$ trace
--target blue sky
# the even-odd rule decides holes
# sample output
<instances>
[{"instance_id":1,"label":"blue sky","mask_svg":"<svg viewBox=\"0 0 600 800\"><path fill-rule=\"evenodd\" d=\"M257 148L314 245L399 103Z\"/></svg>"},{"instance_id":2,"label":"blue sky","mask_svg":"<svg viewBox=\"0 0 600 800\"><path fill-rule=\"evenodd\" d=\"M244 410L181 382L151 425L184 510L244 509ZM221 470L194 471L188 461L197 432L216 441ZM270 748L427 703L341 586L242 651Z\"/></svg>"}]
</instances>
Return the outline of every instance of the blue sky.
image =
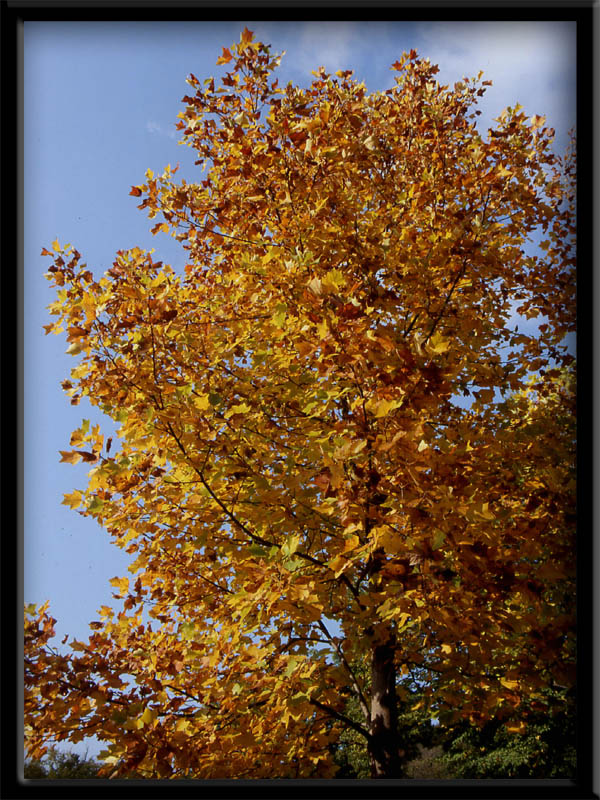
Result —
<instances>
[{"instance_id":1,"label":"blue sky","mask_svg":"<svg viewBox=\"0 0 600 800\"><path fill-rule=\"evenodd\" d=\"M25 125L25 218L24 269L25 421L24 464L25 603L51 601L50 612L58 619L57 634L84 639L100 605L111 600L110 577L125 574L130 558L116 548L98 525L61 505L63 494L85 486L87 467L59 464L59 450L69 449L69 435L85 418L101 423L106 436L114 432L113 424L85 403L73 408L59 385L79 361L65 353L67 344L61 336L44 336L42 326L50 321L46 308L55 297L43 275L50 263L39 252L57 238L74 245L97 276L109 268L117 250L137 246L156 249L157 257L178 267L184 258L176 243L166 235L150 236L150 222L129 193L131 185L143 182L147 167L160 174L167 164L181 163L179 176L193 179L198 170L191 149L178 145L174 126L188 87L184 80L191 71L201 80L225 70L214 65L223 47L238 41L245 25L276 52L286 51L279 73L280 82L310 83L310 71L322 65L329 71L351 68L372 92L394 85L390 64L411 47L440 66L439 82L450 83L482 70L493 83L480 104L482 131L508 105L522 104L527 115L547 115L548 124L556 129L556 150L563 152L569 129L575 126L575 23L531 22L255 22L244 20L237 22L182 23L26 22L24 77Z\"/></svg>"}]
</instances>

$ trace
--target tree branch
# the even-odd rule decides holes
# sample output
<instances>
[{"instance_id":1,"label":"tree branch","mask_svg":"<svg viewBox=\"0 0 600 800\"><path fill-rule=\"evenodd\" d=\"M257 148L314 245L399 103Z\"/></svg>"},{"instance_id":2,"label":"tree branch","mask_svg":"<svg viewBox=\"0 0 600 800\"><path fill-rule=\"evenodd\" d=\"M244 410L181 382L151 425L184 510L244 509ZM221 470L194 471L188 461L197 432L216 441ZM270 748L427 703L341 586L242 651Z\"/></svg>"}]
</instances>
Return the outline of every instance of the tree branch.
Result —
<instances>
[{"instance_id":1,"label":"tree branch","mask_svg":"<svg viewBox=\"0 0 600 800\"><path fill-rule=\"evenodd\" d=\"M360 734L369 741L371 737L367 729L352 720L344 714L335 710L315 699L310 698L309 702L313 705L326 713L330 716L340 721Z\"/></svg>"}]
</instances>

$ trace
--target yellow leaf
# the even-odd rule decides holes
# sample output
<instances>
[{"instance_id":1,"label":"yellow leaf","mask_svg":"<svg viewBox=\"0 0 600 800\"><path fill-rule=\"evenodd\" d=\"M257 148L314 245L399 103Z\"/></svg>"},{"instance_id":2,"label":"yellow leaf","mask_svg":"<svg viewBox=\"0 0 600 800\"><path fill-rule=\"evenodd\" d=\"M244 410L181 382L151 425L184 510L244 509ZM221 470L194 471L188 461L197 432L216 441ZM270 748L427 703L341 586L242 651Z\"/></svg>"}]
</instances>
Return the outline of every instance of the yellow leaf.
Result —
<instances>
[{"instance_id":1,"label":"yellow leaf","mask_svg":"<svg viewBox=\"0 0 600 800\"><path fill-rule=\"evenodd\" d=\"M123 596L127 593L129 585L129 579L126 577L121 578L115 577L110 579L109 583L118 589L121 596Z\"/></svg>"},{"instance_id":2,"label":"yellow leaf","mask_svg":"<svg viewBox=\"0 0 600 800\"><path fill-rule=\"evenodd\" d=\"M342 272L336 269L332 269L323 278L321 282L322 288L331 293L336 292L345 285L346 279Z\"/></svg>"},{"instance_id":3,"label":"yellow leaf","mask_svg":"<svg viewBox=\"0 0 600 800\"><path fill-rule=\"evenodd\" d=\"M360 541L359 537L355 535L350 535L346 540L344 547L344 552L354 549L360 545Z\"/></svg>"},{"instance_id":4,"label":"yellow leaf","mask_svg":"<svg viewBox=\"0 0 600 800\"><path fill-rule=\"evenodd\" d=\"M379 531L377 537L377 546L383 548L387 554L393 555L400 553L406 549L406 544L402 536L390 529L384 528L377 529L373 529Z\"/></svg>"},{"instance_id":5,"label":"yellow leaf","mask_svg":"<svg viewBox=\"0 0 600 800\"><path fill-rule=\"evenodd\" d=\"M70 508L75 509L81 504L82 494L80 491L77 490L72 493L63 495L65 496L61 504L68 505Z\"/></svg>"},{"instance_id":6,"label":"yellow leaf","mask_svg":"<svg viewBox=\"0 0 600 800\"><path fill-rule=\"evenodd\" d=\"M70 451L72 452L64 451L59 451L61 455L60 463L64 462L74 464L78 464L82 457L81 454L76 451Z\"/></svg>"},{"instance_id":7,"label":"yellow leaf","mask_svg":"<svg viewBox=\"0 0 600 800\"><path fill-rule=\"evenodd\" d=\"M209 396L208 394L200 394L194 398L194 406L200 410L204 410L208 409L210 405Z\"/></svg>"},{"instance_id":8,"label":"yellow leaf","mask_svg":"<svg viewBox=\"0 0 600 800\"><path fill-rule=\"evenodd\" d=\"M398 630L403 628L410 619L410 614L404 612L399 615L400 616L396 618L397 628Z\"/></svg>"},{"instance_id":9,"label":"yellow leaf","mask_svg":"<svg viewBox=\"0 0 600 800\"><path fill-rule=\"evenodd\" d=\"M514 690L518 689L519 685L519 681L512 680L500 679L500 683L506 688L510 690Z\"/></svg>"},{"instance_id":10,"label":"yellow leaf","mask_svg":"<svg viewBox=\"0 0 600 800\"><path fill-rule=\"evenodd\" d=\"M343 572L345 568L348 563L346 559L339 555L329 561L328 565L334 572L336 578Z\"/></svg>"},{"instance_id":11,"label":"yellow leaf","mask_svg":"<svg viewBox=\"0 0 600 800\"><path fill-rule=\"evenodd\" d=\"M431 353L437 354L442 353L449 349L450 344L448 340L444 339L440 333L437 333L433 336L432 336L428 343L427 348Z\"/></svg>"},{"instance_id":12,"label":"yellow leaf","mask_svg":"<svg viewBox=\"0 0 600 800\"><path fill-rule=\"evenodd\" d=\"M389 400L383 399L379 401L372 399L366 404L366 408L374 414L376 418L381 418L388 415L390 411L398 407L401 403L401 401L395 400Z\"/></svg>"},{"instance_id":13,"label":"yellow leaf","mask_svg":"<svg viewBox=\"0 0 600 800\"><path fill-rule=\"evenodd\" d=\"M443 653L447 654L451 654L453 649L451 645L447 644L442 644L441 649Z\"/></svg>"},{"instance_id":14,"label":"yellow leaf","mask_svg":"<svg viewBox=\"0 0 600 800\"><path fill-rule=\"evenodd\" d=\"M60 245L58 239L55 239L52 244L53 250L57 252L60 252Z\"/></svg>"},{"instance_id":15,"label":"yellow leaf","mask_svg":"<svg viewBox=\"0 0 600 800\"><path fill-rule=\"evenodd\" d=\"M300 543L300 535L294 535L289 538L285 543L282 548L282 552L286 555L291 555L296 552Z\"/></svg>"},{"instance_id":16,"label":"yellow leaf","mask_svg":"<svg viewBox=\"0 0 600 800\"><path fill-rule=\"evenodd\" d=\"M245 403L242 403L231 407L224 415L226 419L228 419L235 414L244 414L248 413L252 408Z\"/></svg>"},{"instance_id":17,"label":"yellow leaf","mask_svg":"<svg viewBox=\"0 0 600 800\"><path fill-rule=\"evenodd\" d=\"M276 247L270 247L266 255L261 258L261 263L264 265L268 264L270 261L278 255Z\"/></svg>"},{"instance_id":18,"label":"yellow leaf","mask_svg":"<svg viewBox=\"0 0 600 800\"><path fill-rule=\"evenodd\" d=\"M526 730L527 726L523 720L518 722L510 722L505 724L506 730L511 733L522 733Z\"/></svg>"},{"instance_id":19,"label":"yellow leaf","mask_svg":"<svg viewBox=\"0 0 600 800\"><path fill-rule=\"evenodd\" d=\"M157 719L158 715L158 711L149 707L145 709L145 710L140 719L144 726L147 726L151 724Z\"/></svg>"}]
</instances>

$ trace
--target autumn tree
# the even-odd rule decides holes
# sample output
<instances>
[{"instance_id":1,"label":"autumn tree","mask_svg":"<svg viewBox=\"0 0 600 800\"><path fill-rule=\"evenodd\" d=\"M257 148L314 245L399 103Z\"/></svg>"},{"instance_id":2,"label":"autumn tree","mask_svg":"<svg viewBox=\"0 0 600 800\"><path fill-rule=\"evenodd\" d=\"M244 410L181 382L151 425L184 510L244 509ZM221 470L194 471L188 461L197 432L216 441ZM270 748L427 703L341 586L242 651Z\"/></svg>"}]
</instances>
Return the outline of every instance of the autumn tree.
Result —
<instances>
[{"instance_id":1,"label":"autumn tree","mask_svg":"<svg viewBox=\"0 0 600 800\"><path fill-rule=\"evenodd\" d=\"M53 738L75 742L90 734L106 741L107 775L135 772L146 777L330 777L336 773L332 745L348 727L362 738L374 778L402 775L398 707L405 699L400 679L416 669L433 681L421 702L440 719L483 722L493 716L514 727L522 701L543 703L548 684L572 682L572 614L555 597L571 581L574 489L572 360L564 339L574 328L574 158L552 154L553 131L518 107L506 109L484 136L477 128L477 102L489 81L466 79L450 88L435 81L438 68L412 51L393 64L394 88L371 94L347 72L316 71L310 87L279 86L273 74L281 59L246 31L217 61L228 69L219 84L191 76L178 129L197 155L198 178L176 182L171 167L131 189L159 231L180 241L184 260L174 268L138 248L118 252L111 268L98 278L73 246L54 243L48 277L58 288L48 332L64 332L78 363L62 386L75 406L83 397L119 424L117 445L86 421L74 432L62 462L90 462L88 487L65 496L65 504L96 520L131 557L130 576L111 581L122 608L101 607L88 642L72 641L70 655L50 647L54 623L46 605L26 617L26 729L29 752L35 758ZM515 327L515 313L539 324L530 334ZM343 712L351 696L360 710L359 722Z\"/></svg>"}]
</instances>

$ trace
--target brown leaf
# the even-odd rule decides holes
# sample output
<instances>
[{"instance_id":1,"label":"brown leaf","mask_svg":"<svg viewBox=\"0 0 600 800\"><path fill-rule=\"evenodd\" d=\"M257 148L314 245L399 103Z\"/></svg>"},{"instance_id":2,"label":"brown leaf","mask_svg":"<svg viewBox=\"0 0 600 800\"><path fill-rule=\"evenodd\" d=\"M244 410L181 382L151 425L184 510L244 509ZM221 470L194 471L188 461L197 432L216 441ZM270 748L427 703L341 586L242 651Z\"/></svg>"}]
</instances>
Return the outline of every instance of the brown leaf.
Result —
<instances>
[{"instance_id":1,"label":"brown leaf","mask_svg":"<svg viewBox=\"0 0 600 800\"><path fill-rule=\"evenodd\" d=\"M99 457L98 454L80 450L74 451L79 454L82 458L84 462L89 463L97 461Z\"/></svg>"}]
</instances>

